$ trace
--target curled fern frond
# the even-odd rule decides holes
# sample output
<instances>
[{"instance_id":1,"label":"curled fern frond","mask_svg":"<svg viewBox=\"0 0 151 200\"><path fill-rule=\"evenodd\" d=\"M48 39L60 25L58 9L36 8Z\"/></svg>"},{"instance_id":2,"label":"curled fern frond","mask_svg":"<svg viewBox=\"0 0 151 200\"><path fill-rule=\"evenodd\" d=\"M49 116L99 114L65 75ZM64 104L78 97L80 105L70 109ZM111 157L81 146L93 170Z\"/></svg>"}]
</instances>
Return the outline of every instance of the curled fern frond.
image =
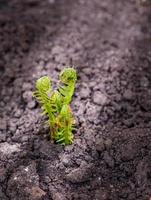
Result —
<instances>
[{"instance_id":1,"label":"curled fern frond","mask_svg":"<svg viewBox=\"0 0 151 200\"><path fill-rule=\"evenodd\" d=\"M45 77L42 77L36 81L36 90L37 91L33 92L33 96L35 97L41 106L43 112L42 113L43 115L47 115L48 116L50 121L54 121L54 114L53 114L55 111L53 107L53 102L51 101L49 96L52 91L51 82L51 81L47 76L43 76Z\"/></svg>"},{"instance_id":2,"label":"curled fern frond","mask_svg":"<svg viewBox=\"0 0 151 200\"><path fill-rule=\"evenodd\" d=\"M77 80L77 77L75 69L71 68L65 68L60 74L59 78L60 80L60 84L58 89L60 94L62 95L63 104L68 104L70 103L74 92L76 80Z\"/></svg>"},{"instance_id":3,"label":"curled fern frond","mask_svg":"<svg viewBox=\"0 0 151 200\"><path fill-rule=\"evenodd\" d=\"M77 79L76 71L72 68L68 67L63 70L60 74L59 79L60 79L60 83L58 88L59 89L54 91L52 90L51 81L47 76L42 77L36 81L36 90L33 94L33 95L37 100L40 104L43 111L43 114L47 116L48 118L48 122L50 126L50 134L52 139L56 142L64 145L73 143L73 136L72 132L74 129L74 125L75 121L70 107L69 104L73 95L76 81Z\"/></svg>"},{"instance_id":4,"label":"curled fern frond","mask_svg":"<svg viewBox=\"0 0 151 200\"><path fill-rule=\"evenodd\" d=\"M43 105L47 104L49 100L48 93L51 92L52 88L51 90L51 83L50 79L46 76L42 77L36 81L36 90L33 94L33 96L37 98L38 102Z\"/></svg>"},{"instance_id":5,"label":"curled fern frond","mask_svg":"<svg viewBox=\"0 0 151 200\"><path fill-rule=\"evenodd\" d=\"M40 78L36 81L36 89L41 92L48 92L52 90L51 83L51 81L48 76L44 76Z\"/></svg>"}]
</instances>

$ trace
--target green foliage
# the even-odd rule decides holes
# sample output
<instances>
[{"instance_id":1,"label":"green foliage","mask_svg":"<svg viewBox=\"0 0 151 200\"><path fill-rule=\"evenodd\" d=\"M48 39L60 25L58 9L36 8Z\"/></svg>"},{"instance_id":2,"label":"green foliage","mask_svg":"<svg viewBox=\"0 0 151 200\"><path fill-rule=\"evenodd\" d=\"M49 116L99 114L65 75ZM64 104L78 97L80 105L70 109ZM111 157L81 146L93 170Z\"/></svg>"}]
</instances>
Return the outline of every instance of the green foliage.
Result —
<instances>
[{"instance_id":1,"label":"green foliage","mask_svg":"<svg viewBox=\"0 0 151 200\"><path fill-rule=\"evenodd\" d=\"M74 125L75 121L69 104L70 104L74 91L77 78L77 75L75 69L69 67L62 70L59 76L59 85L57 90L52 91L51 80L46 76L44 76L40 78L36 81L36 90L33 94L33 95L37 100L41 106L42 110L43 110L42 114L47 116L48 118L48 123L50 127L50 135L51 139L58 143L66 145L67 144L71 144L73 141L73 134L72 132L74 128Z\"/></svg>"}]
</instances>

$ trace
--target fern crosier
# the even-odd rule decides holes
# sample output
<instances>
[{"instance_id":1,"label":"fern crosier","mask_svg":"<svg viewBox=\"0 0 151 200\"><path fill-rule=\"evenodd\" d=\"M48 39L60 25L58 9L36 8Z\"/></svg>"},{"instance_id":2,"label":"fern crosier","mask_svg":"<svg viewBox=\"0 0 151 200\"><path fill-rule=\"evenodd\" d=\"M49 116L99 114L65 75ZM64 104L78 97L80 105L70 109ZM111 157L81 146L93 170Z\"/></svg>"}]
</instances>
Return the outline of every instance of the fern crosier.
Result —
<instances>
[{"instance_id":1,"label":"fern crosier","mask_svg":"<svg viewBox=\"0 0 151 200\"><path fill-rule=\"evenodd\" d=\"M71 101L74 91L75 85L77 78L76 71L72 68L65 68L60 74L59 78L60 80L60 84L58 89L59 93L63 96L62 97L63 104L69 104Z\"/></svg>"},{"instance_id":2,"label":"fern crosier","mask_svg":"<svg viewBox=\"0 0 151 200\"><path fill-rule=\"evenodd\" d=\"M44 76L37 80L36 85L36 90L33 94L33 95L37 100L40 104L43 111L43 114L47 116L48 118L48 122L50 126L50 133L51 139L58 143L66 145L67 144L71 144L73 141L73 134L72 132L74 128L75 121L69 104L70 104L74 91L77 78L76 72L75 69L68 67L61 71L60 75L59 76L59 84L58 89L53 91L51 85L51 80L46 76Z\"/></svg>"}]
</instances>

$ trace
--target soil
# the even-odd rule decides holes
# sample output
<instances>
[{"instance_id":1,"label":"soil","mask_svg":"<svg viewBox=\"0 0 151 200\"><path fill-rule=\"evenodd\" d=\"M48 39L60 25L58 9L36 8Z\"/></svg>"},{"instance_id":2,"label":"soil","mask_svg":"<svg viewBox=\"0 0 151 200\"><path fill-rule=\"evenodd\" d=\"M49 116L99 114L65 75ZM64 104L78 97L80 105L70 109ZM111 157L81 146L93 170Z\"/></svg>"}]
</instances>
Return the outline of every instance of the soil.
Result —
<instances>
[{"instance_id":1,"label":"soil","mask_svg":"<svg viewBox=\"0 0 151 200\"><path fill-rule=\"evenodd\" d=\"M133 0L79 0L75 1L69 0L10 0L1 0L0 5L0 120L0 200L125 200L151 200L151 25L151 5L143 6ZM49 128L45 127L43 118L40 114L40 108L32 96L36 79L43 75L51 76L53 81L57 84L58 73L67 65L74 65L78 73L78 80L74 97L71 105L77 122L77 129L74 134L74 144L67 146L57 145L48 140Z\"/></svg>"}]
</instances>

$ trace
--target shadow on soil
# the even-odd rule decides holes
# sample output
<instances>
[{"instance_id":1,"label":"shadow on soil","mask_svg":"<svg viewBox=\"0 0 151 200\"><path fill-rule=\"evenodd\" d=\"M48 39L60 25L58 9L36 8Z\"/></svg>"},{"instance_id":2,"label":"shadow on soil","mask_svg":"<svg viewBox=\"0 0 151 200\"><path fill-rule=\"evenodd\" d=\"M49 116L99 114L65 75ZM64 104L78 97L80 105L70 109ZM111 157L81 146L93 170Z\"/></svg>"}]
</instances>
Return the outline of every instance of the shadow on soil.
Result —
<instances>
[{"instance_id":1,"label":"shadow on soil","mask_svg":"<svg viewBox=\"0 0 151 200\"><path fill-rule=\"evenodd\" d=\"M25 61L27 57L35 43L39 41L45 34L48 23L51 30L49 37L49 41L55 35L59 32L59 27L63 25L62 23L66 23L68 19L63 22L61 20L62 15L67 12L68 14L70 10L70 5L69 3L64 7L65 1L24 1L15 0L11 1L0 1L0 39L1 43L0 50L0 74L1 78L0 83L0 87L9 87L13 82L17 76L21 76L26 71L30 71L27 69L22 69L23 60Z\"/></svg>"}]
</instances>

